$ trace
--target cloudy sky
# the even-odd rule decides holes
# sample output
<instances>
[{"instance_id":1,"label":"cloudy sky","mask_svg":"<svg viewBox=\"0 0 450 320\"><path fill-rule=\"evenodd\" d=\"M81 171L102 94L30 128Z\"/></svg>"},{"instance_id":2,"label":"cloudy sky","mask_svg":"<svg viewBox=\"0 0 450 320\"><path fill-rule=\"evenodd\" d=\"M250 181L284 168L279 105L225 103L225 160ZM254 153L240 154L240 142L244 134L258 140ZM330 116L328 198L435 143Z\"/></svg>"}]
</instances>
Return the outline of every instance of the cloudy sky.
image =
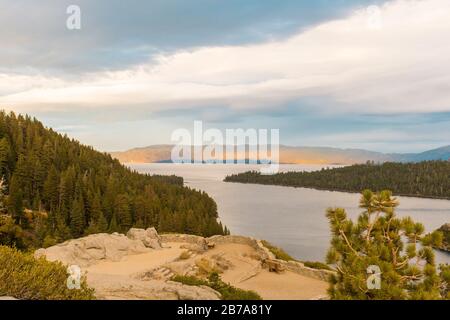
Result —
<instances>
[{"instance_id":1,"label":"cloudy sky","mask_svg":"<svg viewBox=\"0 0 450 320\"><path fill-rule=\"evenodd\" d=\"M280 128L281 143L302 146L330 146L392 152L415 152L450 144L450 0L320 0L316 1L302 0L152 0L148 1L92 0L1 0L0 5L0 108L36 116L47 125L102 150L109 151L169 142L172 131L178 128L192 129L194 120L203 120L205 127L224 128ZM69 30L66 26L68 5L78 5L81 9L81 30Z\"/></svg>"}]
</instances>

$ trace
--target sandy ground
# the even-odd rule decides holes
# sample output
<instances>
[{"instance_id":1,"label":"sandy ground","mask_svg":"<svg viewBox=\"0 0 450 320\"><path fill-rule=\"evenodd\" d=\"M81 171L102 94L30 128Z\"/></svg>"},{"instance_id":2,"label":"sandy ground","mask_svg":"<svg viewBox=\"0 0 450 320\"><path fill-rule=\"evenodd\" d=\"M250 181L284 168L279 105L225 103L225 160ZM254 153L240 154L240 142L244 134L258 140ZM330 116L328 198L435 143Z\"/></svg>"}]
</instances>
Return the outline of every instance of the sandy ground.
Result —
<instances>
[{"instance_id":1,"label":"sandy ground","mask_svg":"<svg viewBox=\"0 0 450 320\"><path fill-rule=\"evenodd\" d=\"M326 296L326 290L328 286L326 282L311 278L287 271L280 274L270 272L261 268L261 263L254 258L254 249L247 245L233 244L220 244L204 253L183 261L186 264L194 264L196 260L201 258L221 257L230 263L230 268L224 271L221 276L224 281L243 289L255 291L265 299L299 300L316 298ZM102 262L87 268L88 282L95 287L101 285L101 288L112 287L126 283L127 278L131 282L135 281L134 275L153 269L164 266L176 260L185 249L180 248L181 243L169 243L167 248L146 253L128 256L118 262Z\"/></svg>"},{"instance_id":2,"label":"sandy ground","mask_svg":"<svg viewBox=\"0 0 450 320\"><path fill-rule=\"evenodd\" d=\"M98 274L121 275L131 275L152 269L177 259L184 250L179 248L180 244L171 244L171 248L164 248L160 250L155 250L148 253L126 256L121 261L117 262L105 261L89 267L87 268L88 274Z\"/></svg>"},{"instance_id":3,"label":"sandy ground","mask_svg":"<svg viewBox=\"0 0 450 320\"><path fill-rule=\"evenodd\" d=\"M273 273L259 267L260 265L257 261L247 258L254 253L253 248L245 245L233 244L225 244L208 251L207 255L221 254L233 263L235 267L225 272L222 276L223 280L230 283L235 286L243 289L256 291L263 299L280 300L297 300L314 299L326 295L326 291L328 287L328 283L315 279L303 276L292 272L286 271L281 274Z\"/></svg>"}]
</instances>

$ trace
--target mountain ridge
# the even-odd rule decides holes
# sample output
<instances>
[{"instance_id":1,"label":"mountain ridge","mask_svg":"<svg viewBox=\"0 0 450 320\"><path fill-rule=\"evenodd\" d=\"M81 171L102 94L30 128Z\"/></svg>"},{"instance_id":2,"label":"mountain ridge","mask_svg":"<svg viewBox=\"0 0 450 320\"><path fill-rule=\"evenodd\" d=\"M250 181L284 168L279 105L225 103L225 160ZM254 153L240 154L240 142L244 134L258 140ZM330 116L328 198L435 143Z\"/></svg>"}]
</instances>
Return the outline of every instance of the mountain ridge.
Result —
<instances>
[{"instance_id":1,"label":"mountain ridge","mask_svg":"<svg viewBox=\"0 0 450 320\"><path fill-rule=\"evenodd\" d=\"M416 162L432 160L450 160L450 145L445 146L416 153L384 153L380 152L354 148L318 147L280 145L280 163L287 164L344 164L342 165L364 163L368 161L381 162ZM114 152L110 152L111 156L123 163L158 163L171 162L171 151L174 145L166 144L134 148L124 151ZM250 152L243 156L241 155L236 158L241 161L248 159L256 161L256 157L252 157Z\"/></svg>"}]
</instances>

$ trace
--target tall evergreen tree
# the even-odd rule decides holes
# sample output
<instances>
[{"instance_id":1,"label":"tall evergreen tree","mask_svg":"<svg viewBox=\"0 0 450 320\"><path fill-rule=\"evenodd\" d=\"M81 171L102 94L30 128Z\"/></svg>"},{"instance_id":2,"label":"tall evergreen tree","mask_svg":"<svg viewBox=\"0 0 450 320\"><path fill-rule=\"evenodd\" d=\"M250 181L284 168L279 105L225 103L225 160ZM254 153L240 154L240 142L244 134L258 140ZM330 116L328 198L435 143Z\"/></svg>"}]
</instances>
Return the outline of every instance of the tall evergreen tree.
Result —
<instances>
[{"instance_id":1,"label":"tall evergreen tree","mask_svg":"<svg viewBox=\"0 0 450 320\"><path fill-rule=\"evenodd\" d=\"M117 219L115 214L113 214L108 228L108 232L110 233L119 232L120 230L118 226L118 224Z\"/></svg>"},{"instance_id":2,"label":"tall evergreen tree","mask_svg":"<svg viewBox=\"0 0 450 320\"><path fill-rule=\"evenodd\" d=\"M11 157L11 150L9 142L7 138L5 137L4 137L0 139L0 175L3 176L7 176L9 173L9 164Z\"/></svg>"},{"instance_id":3,"label":"tall evergreen tree","mask_svg":"<svg viewBox=\"0 0 450 320\"><path fill-rule=\"evenodd\" d=\"M76 237L80 236L82 234L84 227L84 206L83 201L80 197L79 199L74 199L73 201L72 208L70 216L70 226L73 236Z\"/></svg>"},{"instance_id":4,"label":"tall evergreen tree","mask_svg":"<svg viewBox=\"0 0 450 320\"><path fill-rule=\"evenodd\" d=\"M19 179L16 175L12 175L9 191L8 204L8 211L15 220L18 225L22 225L25 221L24 220L23 195L22 187L20 181L20 177Z\"/></svg>"},{"instance_id":5,"label":"tall evergreen tree","mask_svg":"<svg viewBox=\"0 0 450 320\"><path fill-rule=\"evenodd\" d=\"M97 226L99 233L104 233L108 231L108 225L107 221L102 212L101 211L97 221Z\"/></svg>"},{"instance_id":6,"label":"tall evergreen tree","mask_svg":"<svg viewBox=\"0 0 450 320\"><path fill-rule=\"evenodd\" d=\"M116 197L115 203L114 214L123 230L128 230L133 224L133 220L131 214L129 201L127 195L123 194L121 194Z\"/></svg>"}]
</instances>

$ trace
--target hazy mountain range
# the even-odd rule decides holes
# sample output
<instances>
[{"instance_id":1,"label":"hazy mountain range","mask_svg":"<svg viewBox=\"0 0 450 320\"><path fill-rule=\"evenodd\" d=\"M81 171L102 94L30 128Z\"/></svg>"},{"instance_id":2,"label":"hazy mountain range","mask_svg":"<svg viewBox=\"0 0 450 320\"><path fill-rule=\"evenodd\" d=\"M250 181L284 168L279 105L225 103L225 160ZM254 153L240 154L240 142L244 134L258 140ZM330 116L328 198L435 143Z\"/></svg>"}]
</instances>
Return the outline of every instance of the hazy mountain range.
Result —
<instances>
[{"instance_id":1,"label":"hazy mountain range","mask_svg":"<svg viewBox=\"0 0 450 320\"><path fill-rule=\"evenodd\" d=\"M301 164L348 164L363 163L368 161L383 162L391 161L398 162L416 162L428 160L450 160L450 145L439 148L418 153L384 153L371 151L360 149L343 149L327 147L296 147L280 145L280 163ZM148 147L134 148L126 151L118 152L111 152L111 155L123 163L154 163L171 162L171 151L174 145L153 145ZM258 158L249 151L245 154L237 154L237 159L242 162L249 158L251 162ZM208 159L204 159L206 162L211 161Z\"/></svg>"}]
</instances>

